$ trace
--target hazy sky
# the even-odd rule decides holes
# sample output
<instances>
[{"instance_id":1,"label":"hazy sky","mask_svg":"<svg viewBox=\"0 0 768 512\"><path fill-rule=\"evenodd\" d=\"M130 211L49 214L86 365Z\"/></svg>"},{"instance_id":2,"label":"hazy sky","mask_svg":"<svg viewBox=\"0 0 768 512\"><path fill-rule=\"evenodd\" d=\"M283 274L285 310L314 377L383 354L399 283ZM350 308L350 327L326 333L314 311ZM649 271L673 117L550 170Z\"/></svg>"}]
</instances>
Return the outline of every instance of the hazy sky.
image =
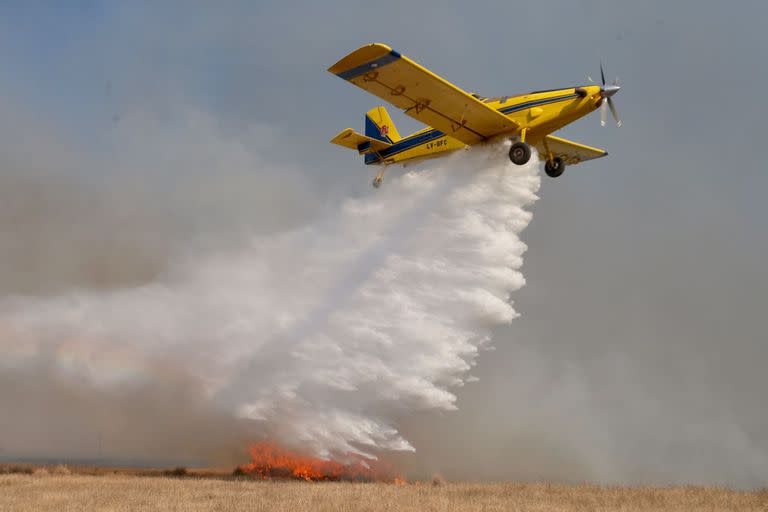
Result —
<instances>
[{"instance_id":1,"label":"hazy sky","mask_svg":"<svg viewBox=\"0 0 768 512\"><path fill-rule=\"evenodd\" d=\"M768 105L762 94L767 77L766 3L579 1L546 2L387 2L363 7L357 2L72 2L65 7L43 2L21 2L0 7L0 295L44 295L68 289L126 287L148 282L191 248L301 224L333 208L341 198L367 194L372 175L353 154L326 142L344 127L362 128L363 113L380 101L324 71L346 53L368 42L384 42L463 88L490 96L580 84L588 74L598 78L601 59L609 80L618 75L623 89L615 98L624 126L600 128L597 114L564 129L562 135L608 150L610 157L571 168L558 180L545 179L531 226L524 233L526 287L513 298L522 317L496 335L497 352L480 357L479 380L460 391L459 412L403 419L403 428L422 455L416 466L422 471L483 478L545 478L631 482L692 482L758 485L768 474L767 372L768 250L768 174L761 150ZM395 112L401 133L419 125Z\"/></svg>"}]
</instances>

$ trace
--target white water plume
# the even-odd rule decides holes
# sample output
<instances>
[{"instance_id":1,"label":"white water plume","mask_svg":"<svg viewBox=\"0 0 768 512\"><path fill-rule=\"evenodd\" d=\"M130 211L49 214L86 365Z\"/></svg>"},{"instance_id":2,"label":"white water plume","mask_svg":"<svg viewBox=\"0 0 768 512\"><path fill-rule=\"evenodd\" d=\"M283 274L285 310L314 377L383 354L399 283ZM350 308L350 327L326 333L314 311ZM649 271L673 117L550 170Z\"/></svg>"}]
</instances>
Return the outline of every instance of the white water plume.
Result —
<instances>
[{"instance_id":1,"label":"white water plume","mask_svg":"<svg viewBox=\"0 0 768 512\"><path fill-rule=\"evenodd\" d=\"M336 214L304 229L256 239L240 250L190 258L150 285L108 292L84 292L43 299L5 299L0 305L4 358L0 366L19 367L43 356L61 372L103 387L117 386L162 373L180 372L201 384L208 406L251 420L264 434L290 445L302 444L319 455L342 458L351 452L371 457L376 450L413 450L411 444L400 435L392 418L405 411L420 409L456 409L455 388L470 380L480 350L489 346L491 328L510 322L516 315L509 295L525 284L520 269L525 246L518 236L532 218L525 208L535 201L540 182L535 157L527 166L513 166L506 157L505 144L461 152L429 164L431 168L386 178L384 187L369 197L344 202Z\"/></svg>"}]
</instances>

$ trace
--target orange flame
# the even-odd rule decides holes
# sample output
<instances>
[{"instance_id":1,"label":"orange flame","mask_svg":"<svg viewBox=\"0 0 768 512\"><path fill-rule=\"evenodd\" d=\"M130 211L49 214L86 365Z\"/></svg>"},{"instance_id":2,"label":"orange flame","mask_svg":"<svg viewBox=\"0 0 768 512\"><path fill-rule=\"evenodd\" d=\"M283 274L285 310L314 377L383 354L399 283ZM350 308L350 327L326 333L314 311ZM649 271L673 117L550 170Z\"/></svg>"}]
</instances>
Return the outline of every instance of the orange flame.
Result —
<instances>
[{"instance_id":1,"label":"orange flame","mask_svg":"<svg viewBox=\"0 0 768 512\"><path fill-rule=\"evenodd\" d=\"M292 451L281 448L270 442L261 442L250 445L249 450L252 462L238 467L239 471L262 479L284 478L311 481L388 481L402 484L406 481L401 477L388 476L392 473L386 470L382 463L374 463L362 460L348 464L344 464L331 460L326 460L315 457L301 455Z\"/></svg>"}]
</instances>

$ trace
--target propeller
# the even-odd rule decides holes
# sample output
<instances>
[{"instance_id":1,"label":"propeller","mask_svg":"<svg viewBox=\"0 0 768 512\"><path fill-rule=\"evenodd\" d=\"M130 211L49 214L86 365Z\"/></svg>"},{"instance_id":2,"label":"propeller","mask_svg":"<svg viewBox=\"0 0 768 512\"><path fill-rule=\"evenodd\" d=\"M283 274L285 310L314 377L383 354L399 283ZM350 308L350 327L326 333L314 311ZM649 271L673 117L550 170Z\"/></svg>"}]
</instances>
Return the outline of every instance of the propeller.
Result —
<instances>
[{"instance_id":1,"label":"propeller","mask_svg":"<svg viewBox=\"0 0 768 512\"><path fill-rule=\"evenodd\" d=\"M601 126L605 126L607 119L607 110L610 109L611 114L618 127L620 127L622 123L617 113L616 108L612 99L612 96L620 90L618 78L615 78L611 85L606 85L604 70L601 61L600 70L602 85L600 93L602 98L606 100L601 104L600 120ZM595 83L589 75L588 80L593 83Z\"/></svg>"}]
</instances>

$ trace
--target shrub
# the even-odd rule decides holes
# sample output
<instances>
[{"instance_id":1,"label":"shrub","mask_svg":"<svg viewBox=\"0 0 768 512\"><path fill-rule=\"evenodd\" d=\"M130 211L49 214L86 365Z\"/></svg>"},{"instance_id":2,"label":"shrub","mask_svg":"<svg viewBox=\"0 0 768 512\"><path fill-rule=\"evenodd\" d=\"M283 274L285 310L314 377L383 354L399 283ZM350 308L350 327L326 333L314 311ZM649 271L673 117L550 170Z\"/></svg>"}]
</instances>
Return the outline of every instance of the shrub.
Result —
<instances>
[{"instance_id":1,"label":"shrub","mask_svg":"<svg viewBox=\"0 0 768 512\"><path fill-rule=\"evenodd\" d=\"M443 486L446 483L443 477L439 474L436 474L432 476L431 484L434 488L435 487Z\"/></svg>"},{"instance_id":2,"label":"shrub","mask_svg":"<svg viewBox=\"0 0 768 512\"><path fill-rule=\"evenodd\" d=\"M180 477L188 476L189 473L186 467L178 466L171 470L165 470L163 473L165 476Z\"/></svg>"},{"instance_id":3,"label":"shrub","mask_svg":"<svg viewBox=\"0 0 768 512\"><path fill-rule=\"evenodd\" d=\"M59 464L50 469L51 474L58 475L67 475L71 474L71 471L68 466L67 466L63 464Z\"/></svg>"},{"instance_id":4,"label":"shrub","mask_svg":"<svg viewBox=\"0 0 768 512\"><path fill-rule=\"evenodd\" d=\"M30 466L18 465L11 465L0 468L0 474L25 474L30 475L34 473L34 469Z\"/></svg>"}]
</instances>

